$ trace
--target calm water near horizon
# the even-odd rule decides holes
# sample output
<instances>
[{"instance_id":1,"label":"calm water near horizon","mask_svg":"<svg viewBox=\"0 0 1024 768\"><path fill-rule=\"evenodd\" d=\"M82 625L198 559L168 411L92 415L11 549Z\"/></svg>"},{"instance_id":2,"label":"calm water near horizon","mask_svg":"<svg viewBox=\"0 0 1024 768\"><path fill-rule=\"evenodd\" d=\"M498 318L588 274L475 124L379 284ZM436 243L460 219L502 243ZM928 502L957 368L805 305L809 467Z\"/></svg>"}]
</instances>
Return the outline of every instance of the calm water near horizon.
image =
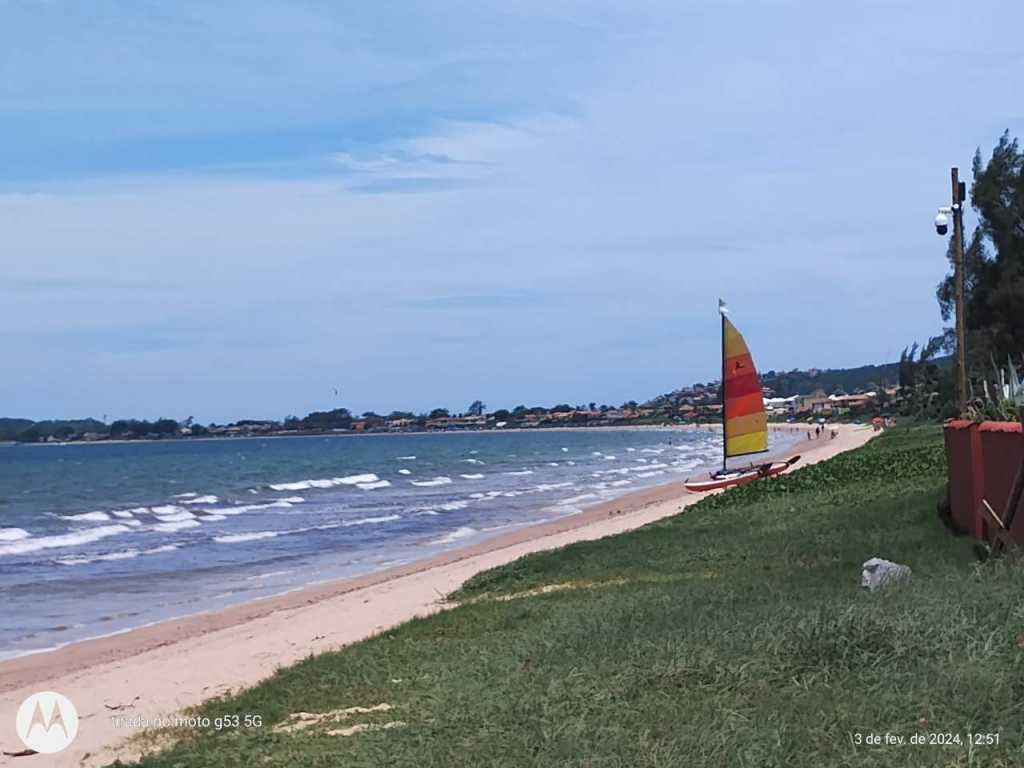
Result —
<instances>
[{"instance_id":1,"label":"calm water near horizon","mask_svg":"<svg viewBox=\"0 0 1024 768\"><path fill-rule=\"evenodd\" d=\"M708 430L639 429L308 437L56 446L13 446L0 449L0 658L123 630L159 620L214 609L340 577L358 575L429 556L523 526L578 513L585 507L636 489L699 473L720 460L721 434ZM779 447L796 437L772 431L772 446Z\"/></svg>"}]
</instances>

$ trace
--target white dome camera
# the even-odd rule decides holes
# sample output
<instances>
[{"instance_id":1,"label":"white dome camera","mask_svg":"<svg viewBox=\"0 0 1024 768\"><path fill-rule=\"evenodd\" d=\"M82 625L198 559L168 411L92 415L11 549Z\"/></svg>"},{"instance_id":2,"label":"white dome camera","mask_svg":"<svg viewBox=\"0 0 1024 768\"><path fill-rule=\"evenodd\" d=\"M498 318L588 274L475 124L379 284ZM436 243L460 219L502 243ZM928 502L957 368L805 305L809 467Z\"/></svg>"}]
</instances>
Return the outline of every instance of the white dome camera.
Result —
<instances>
[{"instance_id":1,"label":"white dome camera","mask_svg":"<svg viewBox=\"0 0 1024 768\"><path fill-rule=\"evenodd\" d=\"M935 228L938 235L943 236L947 234L948 230L948 216L943 212L939 212L934 219Z\"/></svg>"}]
</instances>

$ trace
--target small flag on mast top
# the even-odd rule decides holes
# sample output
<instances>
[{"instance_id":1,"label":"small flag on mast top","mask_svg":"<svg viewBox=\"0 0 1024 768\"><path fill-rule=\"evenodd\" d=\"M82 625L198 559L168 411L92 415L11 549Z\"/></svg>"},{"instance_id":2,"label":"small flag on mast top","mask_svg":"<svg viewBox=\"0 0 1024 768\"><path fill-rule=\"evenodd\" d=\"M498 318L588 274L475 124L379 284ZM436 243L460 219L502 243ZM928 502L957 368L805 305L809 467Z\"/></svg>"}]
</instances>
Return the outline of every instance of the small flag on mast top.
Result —
<instances>
[{"instance_id":1,"label":"small flag on mast top","mask_svg":"<svg viewBox=\"0 0 1024 768\"><path fill-rule=\"evenodd\" d=\"M724 316L729 314L728 308L725 302L721 299L718 299L718 305L719 313Z\"/></svg>"}]
</instances>

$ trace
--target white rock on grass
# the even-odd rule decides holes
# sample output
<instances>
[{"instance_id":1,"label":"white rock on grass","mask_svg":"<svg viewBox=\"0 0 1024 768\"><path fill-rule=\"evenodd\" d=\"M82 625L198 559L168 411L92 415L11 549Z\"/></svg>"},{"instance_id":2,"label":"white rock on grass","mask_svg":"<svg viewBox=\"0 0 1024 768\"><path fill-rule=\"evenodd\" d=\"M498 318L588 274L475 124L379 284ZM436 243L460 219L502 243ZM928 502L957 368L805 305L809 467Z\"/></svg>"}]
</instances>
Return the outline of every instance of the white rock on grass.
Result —
<instances>
[{"instance_id":1,"label":"white rock on grass","mask_svg":"<svg viewBox=\"0 0 1024 768\"><path fill-rule=\"evenodd\" d=\"M910 567L877 557L873 557L865 562L862 567L861 587L873 592L899 581L910 577L911 573Z\"/></svg>"}]
</instances>

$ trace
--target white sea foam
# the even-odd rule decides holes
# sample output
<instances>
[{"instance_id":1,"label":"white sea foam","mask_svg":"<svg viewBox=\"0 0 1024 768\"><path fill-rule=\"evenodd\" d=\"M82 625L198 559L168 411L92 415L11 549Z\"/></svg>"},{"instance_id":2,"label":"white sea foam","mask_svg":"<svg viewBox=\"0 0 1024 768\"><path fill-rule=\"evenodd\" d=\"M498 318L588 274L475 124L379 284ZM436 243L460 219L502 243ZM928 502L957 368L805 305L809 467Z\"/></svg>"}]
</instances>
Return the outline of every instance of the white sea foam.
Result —
<instances>
[{"instance_id":1,"label":"white sea foam","mask_svg":"<svg viewBox=\"0 0 1024 768\"><path fill-rule=\"evenodd\" d=\"M659 454L663 453L664 449L663 448L659 449L644 448L641 452L651 454Z\"/></svg>"},{"instance_id":2,"label":"white sea foam","mask_svg":"<svg viewBox=\"0 0 1024 768\"><path fill-rule=\"evenodd\" d=\"M412 455L408 456L402 456L396 457L396 460L403 461L416 460L417 457L415 455Z\"/></svg>"},{"instance_id":3,"label":"white sea foam","mask_svg":"<svg viewBox=\"0 0 1024 768\"><path fill-rule=\"evenodd\" d=\"M607 460L616 460L616 456L612 455L605 455L603 458Z\"/></svg>"},{"instance_id":4,"label":"white sea foam","mask_svg":"<svg viewBox=\"0 0 1024 768\"><path fill-rule=\"evenodd\" d=\"M427 509L423 510L413 513L417 516L438 516L441 514L435 510Z\"/></svg>"},{"instance_id":5,"label":"white sea foam","mask_svg":"<svg viewBox=\"0 0 1024 768\"><path fill-rule=\"evenodd\" d=\"M591 452L593 456L600 457L603 455L602 452L598 451Z\"/></svg>"},{"instance_id":6,"label":"white sea foam","mask_svg":"<svg viewBox=\"0 0 1024 768\"><path fill-rule=\"evenodd\" d=\"M473 480L480 479L484 478L485 474L475 473L469 474L461 474L460 477L467 479Z\"/></svg>"},{"instance_id":7,"label":"white sea foam","mask_svg":"<svg viewBox=\"0 0 1024 768\"><path fill-rule=\"evenodd\" d=\"M447 511L454 511L466 508L470 504L466 501L462 500L457 500L442 504L437 508Z\"/></svg>"},{"instance_id":8,"label":"white sea foam","mask_svg":"<svg viewBox=\"0 0 1024 768\"><path fill-rule=\"evenodd\" d=\"M132 519L134 515L133 511L125 510L115 510L110 513L118 518L125 519ZM144 510L146 508L141 508Z\"/></svg>"},{"instance_id":9,"label":"white sea foam","mask_svg":"<svg viewBox=\"0 0 1024 768\"><path fill-rule=\"evenodd\" d=\"M628 485L632 483L632 481L627 479L619 480L610 483L611 486L621 486Z\"/></svg>"},{"instance_id":10,"label":"white sea foam","mask_svg":"<svg viewBox=\"0 0 1024 768\"><path fill-rule=\"evenodd\" d=\"M357 487L363 490L370 490L382 488L391 486L391 482L387 480L376 480L378 481L357 484Z\"/></svg>"},{"instance_id":11,"label":"white sea foam","mask_svg":"<svg viewBox=\"0 0 1024 768\"><path fill-rule=\"evenodd\" d=\"M88 557L83 556L79 557L72 556L56 558L55 562L62 565L79 565L102 561L113 561L136 558L140 553L136 550L126 550L124 551L116 552Z\"/></svg>"},{"instance_id":12,"label":"white sea foam","mask_svg":"<svg viewBox=\"0 0 1024 768\"><path fill-rule=\"evenodd\" d=\"M172 498L193 498L199 495L195 492L185 492L187 493L175 494Z\"/></svg>"},{"instance_id":13,"label":"white sea foam","mask_svg":"<svg viewBox=\"0 0 1024 768\"><path fill-rule=\"evenodd\" d=\"M347 521L341 524L343 527L347 527L388 522L400 519L402 517L397 514L393 514L389 515L379 516Z\"/></svg>"},{"instance_id":14,"label":"white sea foam","mask_svg":"<svg viewBox=\"0 0 1024 768\"><path fill-rule=\"evenodd\" d=\"M565 463L570 466L574 466L576 465L575 461L570 460Z\"/></svg>"},{"instance_id":15,"label":"white sea foam","mask_svg":"<svg viewBox=\"0 0 1024 768\"><path fill-rule=\"evenodd\" d=\"M441 476L431 479L433 480L419 481L410 481L412 485L422 487L435 487L449 484L453 481L448 477Z\"/></svg>"},{"instance_id":16,"label":"white sea foam","mask_svg":"<svg viewBox=\"0 0 1024 768\"><path fill-rule=\"evenodd\" d=\"M194 519L195 515L188 511L179 509L176 512L156 515L161 522L169 523L180 522L192 519Z\"/></svg>"},{"instance_id":17,"label":"white sea foam","mask_svg":"<svg viewBox=\"0 0 1024 768\"><path fill-rule=\"evenodd\" d=\"M301 481L289 483L270 484L270 489L278 491L290 491L307 490L316 487L316 481L308 480L310 481ZM325 487L331 487L329 485Z\"/></svg>"},{"instance_id":18,"label":"white sea foam","mask_svg":"<svg viewBox=\"0 0 1024 768\"><path fill-rule=\"evenodd\" d=\"M0 556L23 554L45 549L77 546L130 531L130 527L120 524L102 526L55 536L22 539L0 546Z\"/></svg>"},{"instance_id":19,"label":"white sea foam","mask_svg":"<svg viewBox=\"0 0 1024 768\"><path fill-rule=\"evenodd\" d=\"M628 452L635 452L636 450L635 448L631 447L627 447L626 450Z\"/></svg>"},{"instance_id":20,"label":"white sea foam","mask_svg":"<svg viewBox=\"0 0 1024 768\"><path fill-rule=\"evenodd\" d=\"M334 478L334 481L343 485L360 485L378 482L380 479L376 474L370 473L365 473L338 478Z\"/></svg>"},{"instance_id":21,"label":"white sea foam","mask_svg":"<svg viewBox=\"0 0 1024 768\"><path fill-rule=\"evenodd\" d=\"M231 515L238 515L252 511L258 511L268 509L287 509L293 507L293 503L286 499L282 499L276 501L262 504L240 505L229 507L209 508L211 509L202 510L208 514Z\"/></svg>"},{"instance_id":22,"label":"white sea foam","mask_svg":"<svg viewBox=\"0 0 1024 768\"><path fill-rule=\"evenodd\" d=\"M509 476L525 476L533 474L533 470L523 470L519 471L513 471L502 473Z\"/></svg>"},{"instance_id":23,"label":"white sea foam","mask_svg":"<svg viewBox=\"0 0 1024 768\"><path fill-rule=\"evenodd\" d=\"M110 515L105 512L98 511L96 512L92 512L72 515L62 516L65 520L96 522L106 522L111 520Z\"/></svg>"},{"instance_id":24,"label":"white sea foam","mask_svg":"<svg viewBox=\"0 0 1024 768\"><path fill-rule=\"evenodd\" d=\"M183 508L175 505L165 505L163 506L157 506L153 507L148 510L154 514L159 515L169 515L177 512L184 511Z\"/></svg>"},{"instance_id":25,"label":"white sea foam","mask_svg":"<svg viewBox=\"0 0 1024 768\"><path fill-rule=\"evenodd\" d=\"M398 473L404 475L410 475L411 471L407 469L400 469L399 468Z\"/></svg>"},{"instance_id":26,"label":"white sea foam","mask_svg":"<svg viewBox=\"0 0 1024 768\"><path fill-rule=\"evenodd\" d=\"M471 458L462 460L464 463L468 463L477 465L481 465L485 463L481 460Z\"/></svg>"},{"instance_id":27,"label":"white sea foam","mask_svg":"<svg viewBox=\"0 0 1024 768\"><path fill-rule=\"evenodd\" d=\"M173 532L181 530L200 526L200 521L193 519L185 520L171 522L166 522L157 524L152 527L153 530L161 532Z\"/></svg>"},{"instance_id":28,"label":"white sea foam","mask_svg":"<svg viewBox=\"0 0 1024 768\"><path fill-rule=\"evenodd\" d=\"M149 549L144 551L143 554L147 555L154 554L164 553L177 550L179 547L179 545L173 544L164 545Z\"/></svg>"},{"instance_id":29,"label":"white sea foam","mask_svg":"<svg viewBox=\"0 0 1024 768\"><path fill-rule=\"evenodd\" d=\"M277 491L293 491L306 490L314 488L325 489L343 485L357 485L361 483L371 483L379 480L377 475L370 473L363 473L354 475L324 479L313 479L287 483L269 484L270 489Z\"/></svg>"},{"instance_id":30,"label":"white sea foam","mask_svg":"<svg viewBox=\"0 0 1024 768\"><path fill-rule=\"evenodd\" d=\"M226 520L227 518L224 514L206 514L200 518L201 522L214 522Z\"/></svg>"},{"instance_id":31,"label":"white sea foam","mask_svg":"<svg viewBox=\"0 0 1024 768\"><path fill-rule=\"evenodd\" d=\"M213 495L205 495L203 496L199 496L185 500L181 503L188 504L216 504L219 500L217 496Z\"/></svg>"},{"instance_id":32,"label":"white sea foam","mask_svg":"<svg viewBox=\"0 0 1024 768\"><path fill-rule=\"evenodd\" d=\"M452 531L441 537L428 543L435 545L450 543L476 535L480 532L471 527L465 526Z\"/></svg>"},{"instance_id":33,"label":"white sea foam","mask_svg":"<svg viewBox=\"0 0 1024 768\"><path fill-rule=\"evenodd\" d=\"M17 541L30 538L31 534L20 528L0 528L0 542L8 542Z\"/></svg>"},{"instance_id":34,"label":"white sea foam","mask_svg":"<svg viewBox=\"0 0 1024 768\"><path fill-rule=\"evenodd\" d=\"M558 462L548 462L548 466L555 467L556 467L560 466Z\"/></svg>"},{"instance_id":35,"label":"white sea foam","mask_svg":"<svg viewBox=\"0 0 1024 768\"><path fill-rule=\"evenodd\" d=\"M665 474L665 470L654 470L656 471L642 472L637 474L636 477L639 478L645 478L652 477Z\"/></svg>"},{"instance_id":36,"label":"white sea foam","mask_svg":"<svg viewBox=\"0 0 1024 768\"><path fill-rule=\"evenodd\" d=\"M276 531L263 531L260 532L236 534L213 537L215 542L226 544L239 543L276 537L281 533Z\"/></svg>"},{"instance_id":37,"label":"white sea foam","mask_svg":"<svg viewBox=\"0 0 1024 768\"><path fill-rule=\"evenodd\" d=\"M547 492L566 488L573 487L574 483L567 481L566 482L546 484L540 484L533 489L534 492Z\"/></svg>"},{"instance_id":38,"label":"white sea foam","mask_svg":"<svg viewBox=\"0 0 1024 768\"><path fill-rule=\"evenodd\" d=\"M562 447L561 450L563 452L567 452L570 450L566 447Z\"/></svg>"}]
</instances>

